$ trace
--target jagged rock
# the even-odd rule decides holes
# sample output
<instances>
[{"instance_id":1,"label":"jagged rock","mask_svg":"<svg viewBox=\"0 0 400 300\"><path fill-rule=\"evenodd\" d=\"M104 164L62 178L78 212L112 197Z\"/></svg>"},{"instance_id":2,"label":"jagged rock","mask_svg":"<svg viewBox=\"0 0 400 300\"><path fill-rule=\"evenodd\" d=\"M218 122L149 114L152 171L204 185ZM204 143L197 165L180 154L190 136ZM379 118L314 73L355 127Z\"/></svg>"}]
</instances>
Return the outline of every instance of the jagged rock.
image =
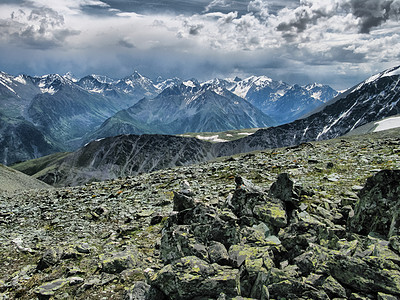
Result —
<instances>
[{"instance_id":1,"label":"jagged rock","mask_svg":"<svg viewBox=\"0 0 400 300\"><path fill-rule=\"evenodd\" d=\"M57 291L61 289L65 286L70 283L70 279L56 279L56 280L46 283L36 288L34 291L39 297L46 297L53 296L56 292Z\"/></svg>"},{"instance_id":2,"label":"jagged rock","mask_svg":"<svg viewBox=\"0 0 400 300\"><path fill-rule=\"evenodd\" d=\"M57 248L53 248L47 249L44 253L37 266L38 271L39 270L43 270L58 263L60 261L62 253L62 249L58 247Z\"/></svg>"},{"instance_id":3,"label":"jagged rock","mask_svg":"<svg viewBox=\"0 0 400 300\"><path fill-rule=\"evenodd\" d=\"M319 290L312 286L297 279L293 278L288 278L284 280L277 283L269 284L268 289L271 299L280 298L282 294L287 299L313 299L317 300L321 299L328 300L330 299L328 295L323 291Z\"/></svg>"},{"instance_id":4,"label":"jagged rock","mask_svg":"<svg viewBox=\"0 0 400 300\"><path fill-rule=\"evenodd\" d=\"M102 272L113 274L120 273L125 270L133 267L137 265L139 261L139 256L137 250L128 250L121 252L113 253L109 255L100 255L101 267Z\"/></svg>"},{"instance_id":5,"label":"jagged rock","mask_svg":"<svg viewBox=\"0 0 400 300\"><path fill-rule=\"evenodd\" d=\"M212 263L216 263L220 265L228 265L229 263L229 257L228 252L224 245L222 243L215 241L211 241L209 246L208 249L209 256Z\"/></svg>"},{"instance_id":6,"label":"jagged rock","mask_svg":"<svg viewBox=\"0 0 400 300\"><path fill-rule=\"evenodd\" d=\"M377 298L377 300L398 300L398 297L397 297L393 295L386 294L381 292L379 292Z\"/></svg>"},{"instance_id":7,"label":"jagged rock","mask_svg":"<svg viewBox=\"0 0 400 300\"><path fill-rule=\"evenodd\" d=\"M371 177L369 177L363 189L360 191L359 196L360 200L357 202L354 213L354 217L349 220L349 228L355 232L366 235L371 232L375 232L389 238L394 235L398 235L400 223L400 205L398 200L400 196L400 170L383 170Z\"/></svg>"},{"instance_id":8,"label":"jagged rock","mask_svg":"<svg viewBox=\"0 0 400 300\"><path fill-rule=\"evenodd\" d=\"M325 280L322 285L323 290L332 298L338 297L339 298L345 298L347 297L345 288L334 278L332 276L328 276Z\"/></svg>"},{"instance_id":9,"label":"jagged rock","mask_svg":"<svg viewBox=\"0 0 400 300\"><path fill-rule=\"evenodd\" d=\"M165 295L164 295L159 291L152 287L150 285L143 281L136 281L133 286L126 291L124 298L124 300L161 300L165 299Z\"/></svg>"},{"instance_id":10,"label":"jagged rock","mask_svg":"<svg viewBox=\"0 0 400 300\"><path fill-rule=\"evenodd\" d=\"M275 199L268 198L264 204L258 204L254 206L253 211L254 217L270 226L275 229L276 233L281 228L286 226L288 221L286 211L284 206L282 202L278 201Z\"/></svg>"},{"instance_id":11,"label":"jagged rock","mask_svg":"<svg viewBox=\"0 0 400 300\"><path fill-rule=\"evenodd\" d=\"M193 299L197 297L219 298L220 292L230 296L237 296L240 292L240 288L238 284L238 280L239 270L216 264L210 264L194 256L188 256L175 261L171 264L165 266L151 278L151 283L171 299Z\"/></svg>"},{"instance_id":12,"label":"jagged rock","mask_svg":"<svg viewBox=\"0 0 400 300\"><path fill-rule=\"evenodd\" d=\"M256 203L264 203L264 193L257 187L248 180L239 176L238 175L235 179L236 184L236 188L232 198L230 201L231 208L234 213L238 216L248 216L253 217L253 209Z\"/></svg>"},{"instance_id":13,"label":"jagged rock","mask_svg":"<svg viewBox=\"0 0 400 300\"><path fill-rule=\"evenodd\" d=\"M395 251L400 254L400 236L398 235L394 235L396 236L391 236L389 240L389 246Z\"/></svg>"},{"instance_id":14,"label":"jagged rock","mask_svg":"<svg viewBox=\"0 0 400 300\"><path fill-rule=\"evenodd\" d=\"M331 275L341 283L347 286L350 286L361 292L382 292L400 296L400 268L391 261L380 258L374 256L370 256L363 258L343 256L344 255L334 255L327 262Z\"/></svg>"},{"instance_id":15,"label":"jagged rock","mask_svg":"<svg viewBox=\"0 0 400 300\"><path fill-rule=\"evenodd\" d=\"M192 197L182 193L178 192L174 192L174 196L173 201L174 204L173 209L175 211L181 211L195 207L195 201Z\"/></svg>"},{"instance_id":16,"label":"jagged rock","mask_svg":"<svg viewBox=\"0 0 400 300\"><path fill-rule=\"evenodd\" d=\"M190 255L189 247L190 239L193 240L193 236L190 232L190 227L187 225L176 225L176 227L168 228L164 228L161 240L160 250L162 259L165 263L169 263L173 261L182 257Z\"/></svg>"},{"instance_id":17,"label":"jagged rock","mask_svg":"<svg viewBox=\"0 0 400 300\"><path fill-rule=\"evenodd\" d=\"M294 184L294 182L290 179L289 174L285 173L280 173L275 181L272 185L269 192L270 195L283 201L287 205L289 205L288 209L291 210L294 208L298 208L300 204L300 197L304 195L311 196L314 194L313 191L306 190L300 186Z\"/></svg>"}]
</instances>

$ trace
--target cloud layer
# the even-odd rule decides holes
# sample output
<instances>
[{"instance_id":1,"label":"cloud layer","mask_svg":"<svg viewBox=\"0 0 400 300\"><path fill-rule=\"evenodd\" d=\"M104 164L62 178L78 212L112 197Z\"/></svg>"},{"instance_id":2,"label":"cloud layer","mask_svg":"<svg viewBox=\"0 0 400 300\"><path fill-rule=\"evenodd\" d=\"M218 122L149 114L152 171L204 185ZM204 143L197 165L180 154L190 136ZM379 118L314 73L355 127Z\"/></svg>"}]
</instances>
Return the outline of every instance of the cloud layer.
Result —
<instances>
[{"instance_id":1,"label":"cloud layer","mask_svg":"<svg viewBox=\"0 0 400 300\"><path fill-rule=\"evenodd\" d=\"M399 33L400 0L291 0L285 1L269 0L236 1L228 0L208 0L191 2L174 0L167 1L79 0L54 1L48 0L5 0L0 5L0 64L4 66L4 71L13 73L24 72L35 74L72 71L81 76L91 73L103 73L117 77L128 75L136 69L148 76L156 75L207 78L218 76L245 76L249 74L265 74L272 77L293 82L323 81L338 88L348 87L375 72L400 63L400 37Z\"/></svg>"}]
</instances>

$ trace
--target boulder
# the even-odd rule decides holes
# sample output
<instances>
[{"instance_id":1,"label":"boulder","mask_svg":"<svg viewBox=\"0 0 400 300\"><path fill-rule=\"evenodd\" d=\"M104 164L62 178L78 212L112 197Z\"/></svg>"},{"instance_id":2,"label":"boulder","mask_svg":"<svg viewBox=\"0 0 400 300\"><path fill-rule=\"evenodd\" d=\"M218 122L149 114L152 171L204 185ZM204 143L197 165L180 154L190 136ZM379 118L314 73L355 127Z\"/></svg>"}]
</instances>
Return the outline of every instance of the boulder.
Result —
<instances>
[{"instance_id":1,"label":"boulder","mask_svg":"<svg viewBox=\"0 0 400 300\"><path fill-rule=\"evenodd\" d=\"M400 296L400 269L397 264L385 259L374 256L368 256L363 258L340 255L332 255L327 263L330 272L333 277L342 284L350 287L364 293L375 292L381 292Z\"/></svg>"},{"instance_id":2,"label":"boulder","mask_svg":"<svg viewBox=\"0 0 400 300\"><path fill-rule=\"evenodd\" d=\"M253 210L254 206L258 203L265 203L264 197L265 196L261 189L253 184L248 180L239 176L238 175L235 179L236 184L236 188L232 198L230 201L229 205L233 212L239 217L244 216L248 216L253 217Z\"/></svg>"},{"instance_id":3,"label":"boulder","mask_svg":"<svg viewBox=\"0 0 400 300\"><path fill-rule=\"evenodd\" d=\"M70 283L70 279L57 279L50 282L43 284L35 289L34 291L38 296L43 298L46 297L46 298L55 295L56 292L61 289L65 286Z\"/></svg>"},{"instance_id":4,"label":"boulder","mask_svg":"<svg viewBox=\"0 0 400 300\"><path fill-rule=\"evenodd\" d=\"M173 210L176 211L183 211L183 210L195 207L195 201L193 197L179 192L174 192L173 205Z\"/></svg>"},{"instance_id":5,"label":"boulder","mask_svg":"<svg viewBox=\"0 0 400 300\"><path fill-rule=\"evenodd\" d=\"M228 252L226 248L222 243L215 241L211 241L209 246L208 249L209 256L212 263L216 263L220 265L228 265L229 263L229 257Z\"/></svg>"},{"instance_id":6,"label":"boulder","mask_svg":"<svg viewBox=\"0 0 400 300\"><path fill-rule=\"evenodd\" d=\"M166 299L164 294L160 291L151 286L145 282L143 281L137 281L128 289L126 291L124 298L124 300L162 300Z\"/></svg>"},{"instance_id":7,"label":"boulder","mask_svg":"<svg viewBox=\"0 0 400 300\"><path fill-rule=\"evenodd\" d=\"M42 256L38 263L37 268L39 270L43 270L58 263L60 260L63 252L61 248L57 247L53 248L50 248L45 251Z\"/></svg>"},{"instance_id":8,"label":"boulder","mask_svg":"<svg viewBox=\"0 0 400 300\"><path fill-rule=\"evenodd\" d=\"M218 298L221 293L225 294L232 297L240 295L240 288L238 282L239 270L225 266L221 266L217 264L210 264L194 256L187 256L173 262L165 266L158 272L153 275L150 279L152 285L160 290L170 299L183 299L208 298Z\"/></svg>"},{"instance_id":9,"label":"boulder","mask_svg":"<svg viewBox=\"0 0 400 300\"><path fill-rule=\"evenodd\" d=\"M364 187L359 193L359 200L355 206L354 217L349 220L348 225L349 229L360 234L367 235L371 232L377 233L388 238L399 234L400 222L400 170L383 170L368 178Z\"/></svg>"},{"instance_id":10,"label":"boulder","mask_svg":"<svg viewBox=\"0 0 400 300\"><path fill-rule=\"evenodd\" d=\"M116 274L120 273L125 270L132 268L138 264L140 260L138 251L131 249L125 251L113 253L109 255L100 255L101 268L102 272L112 274Z\"/></svg>"}]
</instances>

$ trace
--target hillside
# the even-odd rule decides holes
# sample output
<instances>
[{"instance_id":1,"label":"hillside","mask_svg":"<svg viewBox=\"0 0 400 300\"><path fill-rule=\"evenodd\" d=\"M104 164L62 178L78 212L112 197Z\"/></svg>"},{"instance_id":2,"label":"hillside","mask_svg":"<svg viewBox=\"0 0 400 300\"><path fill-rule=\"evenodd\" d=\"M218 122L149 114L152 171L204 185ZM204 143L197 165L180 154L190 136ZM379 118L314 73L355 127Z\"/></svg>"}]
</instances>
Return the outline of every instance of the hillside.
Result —
<instances>
[{"instance_id":1,"label":"hillside","mask_svg":"<svg viewBox=\"0 0 400 300\"><path fill-rule=\"evenodd\" d=\"M0 192L15 192L23 190L34 189L48 189L52 187L41 181L35 179L25 174L0 164Z\"/></svg>"},{"instance_id":2,"label":"hillside","mask_svg":"<svg viewBox=\"0 0 400 300\"><path fill-rule=\"evenodd\" d=\"M400 148L399 129L370 134L303 144L296 146L249 153L197 165L186 166L102 182L93 182L82 186L34 191L20 191L0 195L0 219L1 223L0 246L0 296L5 298L34 299L149 299L232 299L238 295L253 299L345 299L394 299L400 295L399 272L400 253L398 227L391 227L392 222L398 223L399 171L379 171L400 169ZM370 198L376 205L375 211L368 203Z\"/></svg>"}]
</instances>

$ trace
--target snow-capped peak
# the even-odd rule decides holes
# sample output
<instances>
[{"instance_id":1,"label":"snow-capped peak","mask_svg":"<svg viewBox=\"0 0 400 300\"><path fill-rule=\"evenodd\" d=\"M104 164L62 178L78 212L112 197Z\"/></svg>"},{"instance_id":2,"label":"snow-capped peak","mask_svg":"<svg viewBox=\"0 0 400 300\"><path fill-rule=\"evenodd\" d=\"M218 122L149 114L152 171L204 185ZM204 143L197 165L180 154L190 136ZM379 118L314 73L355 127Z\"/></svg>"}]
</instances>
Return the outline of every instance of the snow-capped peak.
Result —
<instances>
[{"instance_id":1,"label":"snow-capped peak","mask_svg":"<svg viewBox=\"0 0 400 300\"><path fill-rule=\"evenodd\" d=\"M73 84L73 82L67 78L58 74L48 74L50 75L45 75L41 77L40 76L40 81L38 85L42 93L47 93L53 95L59 90L62 84Z\"/></svg>"},{"instance_id":2,"label":"snow-capped peak","mask_svg":"<svg viewBox=\"0 0 400 300\"><path fill-rule=\"evenodd\" d=\"M374 75L370 77L366 80L359 84L354 90L355 91L360 89L361 88L366 84L368 84L377 80L384 77L396 76L400 75L400 65L386 70L380 73Z\"/></svg>"},{"instance_id":3,"label":"snow-capped peak","mask_svg":"<svg viewBox=\"0 0 400 300\"><path fill-rule=\"evenodd\" d=\"M323 84L315 83L311 83L313 84L308 84L304 86L305 89L309 91L314 89L317 88L323 88L324 86Z\"/></svg>"},{"instance_id":4,"label":"snow-capped peak","mask_svg":"<svg viewBox=\"0 0 400 300\"><path fill-rule=\"evenodd\" d=\"M186 87L190 87L195 88L196 86L195 82L191 80L186 80L188 81L184 81L183 83Z\"/></svg>"},{"instance_id":5,"label":"snow-capped peak","mask_svg":"<svg viewBox=\"0 0 400 300\"><path fill-rule=\"evenodd\" d=\"M106 76L102 75L93 74L90 76L98 81L98 82L106 84L111 84L115 82L116 81Z\"/></svg>"},{"instance_id":6,"label":"snow-capped peak","mask_svg":"<svg viewBox=\"0 0 400 300\"><path fill-rule=\"evenodd\" d=\"M71 72L67 72L63 77L75 83L79 81L78 80Z\"/></svg>"}]
</instances>

